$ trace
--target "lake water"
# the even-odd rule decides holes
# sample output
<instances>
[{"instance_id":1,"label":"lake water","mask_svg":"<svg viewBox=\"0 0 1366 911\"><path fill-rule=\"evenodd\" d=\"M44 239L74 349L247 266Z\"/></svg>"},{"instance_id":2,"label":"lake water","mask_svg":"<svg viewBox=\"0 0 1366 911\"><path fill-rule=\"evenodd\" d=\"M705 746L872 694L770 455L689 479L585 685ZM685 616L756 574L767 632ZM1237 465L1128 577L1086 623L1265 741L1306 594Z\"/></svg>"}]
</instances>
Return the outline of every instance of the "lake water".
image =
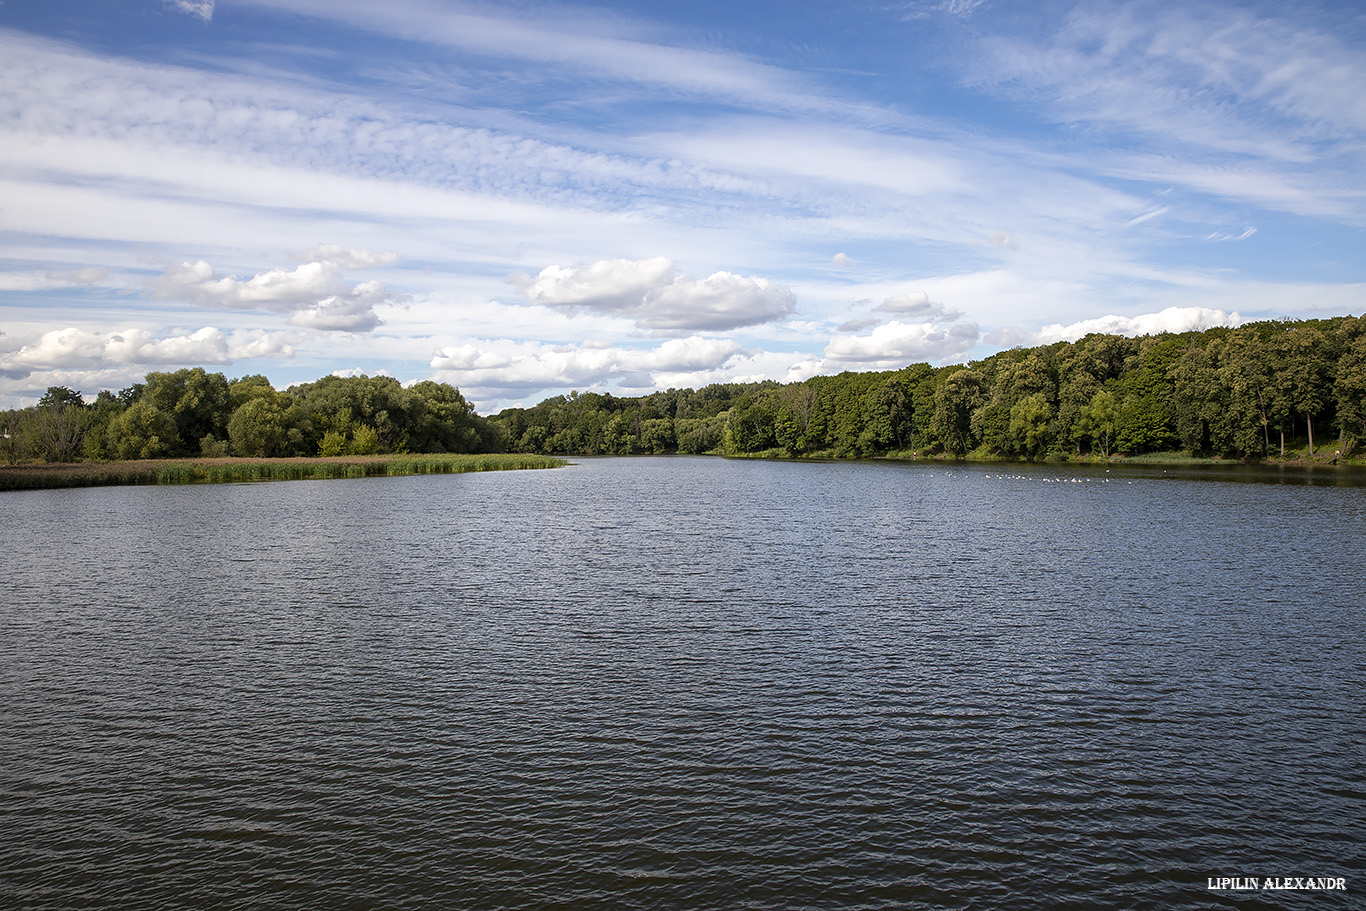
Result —
<instances>
[{"instance_id":1,"label":"lake water","mask_svg":"<svg viewBox=\"0 0 1366 911\"><path fill-rule=\"evenodd\" d=\"M1366 488L1266 475L922 464L770 462L664 458L589 459L560 470L342 481L50 491L0 495L0 899L5 908L783 909L904 908L1350 908L1366 889ZM1272 891L1260 887L1268 877L1341 877L1346 891ZM1211 890L1210 878L1257 878L1257 891Z\"/></svg>"}]
</instances>

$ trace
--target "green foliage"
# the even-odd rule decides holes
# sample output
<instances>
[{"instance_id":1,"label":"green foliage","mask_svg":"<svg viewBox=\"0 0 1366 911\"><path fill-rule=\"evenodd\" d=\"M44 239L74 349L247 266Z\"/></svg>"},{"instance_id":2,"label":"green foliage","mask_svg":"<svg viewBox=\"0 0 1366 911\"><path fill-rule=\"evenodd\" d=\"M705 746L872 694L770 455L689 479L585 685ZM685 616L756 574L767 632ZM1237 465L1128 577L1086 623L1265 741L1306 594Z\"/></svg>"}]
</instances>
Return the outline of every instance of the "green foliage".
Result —
<instances>
[{"instance_id":1,"label":"green foliage","mask_svg":"<svg viewBox=\"0 0 1366 911\"><path fill-rule=\"evenodd\" d=\"M344 432L333 429L329 429L324 433L317 452L319 457L333 457L345 454L347 449L347 438Z\"/></svg>"},{"instance_id":2,"label":"green foliage","mask_svg":"<svg viewBox=\"0 0 1366 911\"><path fill-rule=\"evenodd\" d=\"M228 432L233 453L239 456L260 458L281 455L288 439L288 428L285 421L285 406L279 398L256 397L251 399L235 410L228 424Z\"/></svg>"},{"instance_id":3,"label":"green foliage","mask_svg":"<svg viewBox=\"0 0 1366 911\"><path fill-rule=\"evenodd\" d=\"M200 441L200 455L207 458L216 458L228 456L229 451L229 444L227 440L223 440L217 439L213 434L206 434Z\"/></svg>"},{"instance_id":4,"label":"green foliage","mask_svg":"<svg viewBox=\"0 0 1366 911\"><path fill-rule=\"evenodd\" d=\"M1119 411L1113 394L1106 390L1099 390L1092 398L1089 404L1080 413L1075 426L1077 438L1091 441L1094 446L1099 448L1103 456L1108 458L1117 435L1119 423Z\"/></svg>"},{"instance_id":5,"label":"green foliage","mask_svg":"<svg viewBox=\"0 0 1366 911\"><path fill-rule=\"evenodd\" d=\"M221 440L226 435L226 424L233 409L229 383L221 373L208 373L202 368L196 367L168 373L155 372L147 375L141 400L155 406L164 414L171 416L175 424L175 435L170 447L173 454L182 455L198 449L201 440L210 434Z\"/></svg>"},{"instance_id":6,"label":"green foliage","mask_svg":"<svg viewBox=\"0 0 1366 911\"><path fill-rule=\"evenodd\" d=\"M1009 429L1010 437L1016 451L1027 457L1037 457L1045 451L1048 441L1048 427L1052 414L1052 408L1044 392L1035 392L1021 399L1011 408Z\"/></svg>"},{"instance_id":7,"label":"green foliage","mask_svg":"<svg viewBox=\"0 0 1366 911\"><path fill-rule=\"evenodd\" d=\"M132 459L153 459L169 455L176 444L176 429L173 419L146 399L139 399L108 424L108 452L114 458L123 460Z\"/></svg>"},{"instance_id":8,"label":"green foliage","mask_svg":"<svg viewBox=\"0 0 1366 911\"><path fill-rule=\"evenodd\" d=\"M530 408L510 408L490 419L480 418L454 386L427 380L406 388L392 377L327 377L280 392L260 375L231 380L198 368L149 374L145 381L85 405L77 390L52 386L38 407L0 414L0 458L13 462L34 459L152 457L229 452L255 456L341 456L350 454L519 452L548 454L709 453L852 457L917 452L1016 458L1062 457L1065 453L1138 456L1182 445L1193 452L1243 458L1314 445L1326 432L1339 434L1341 449L1366 436L1366 318L1343 317L1327 320L1255 323L1243 327L1130 339L1093 333L1077 342L1003 351L971 364L940 367L920 363L897 370L815 377L801 383L724 383L628 398L593 392L554 396Z\"/></svg>"},{"instance_id":9,"label":"green foliage","mask_svg":"<svg viewBox=\"0 0 1366 911\"><path fill-rule=\"evenodd\" d=\"M349 454L356 455L373 455L379 451L379 439L378 432L372 427L367 424L359 424L354 429L349 447Z\"/></svg>"}]
</instances>

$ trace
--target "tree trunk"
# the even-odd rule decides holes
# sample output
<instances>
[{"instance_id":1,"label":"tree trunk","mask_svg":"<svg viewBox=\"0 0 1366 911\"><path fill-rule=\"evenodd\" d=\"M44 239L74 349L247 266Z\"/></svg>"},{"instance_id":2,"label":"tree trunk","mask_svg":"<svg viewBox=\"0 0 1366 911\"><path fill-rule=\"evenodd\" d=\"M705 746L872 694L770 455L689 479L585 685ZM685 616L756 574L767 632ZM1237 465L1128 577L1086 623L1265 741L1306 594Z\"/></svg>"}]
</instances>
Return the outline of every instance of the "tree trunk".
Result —
<instances>
[{"instance_id":1,"label":"tree trunk","mask_svg":"<svg viewBox=\"0 0 1366 911\"><path fill-rule=\"evenodd\" d=\"M1312 416L1306 415L1309 445L1309 453L1311 457L1314 455L1313 428L1312 427Z\"/></svg>"}]
</instances>

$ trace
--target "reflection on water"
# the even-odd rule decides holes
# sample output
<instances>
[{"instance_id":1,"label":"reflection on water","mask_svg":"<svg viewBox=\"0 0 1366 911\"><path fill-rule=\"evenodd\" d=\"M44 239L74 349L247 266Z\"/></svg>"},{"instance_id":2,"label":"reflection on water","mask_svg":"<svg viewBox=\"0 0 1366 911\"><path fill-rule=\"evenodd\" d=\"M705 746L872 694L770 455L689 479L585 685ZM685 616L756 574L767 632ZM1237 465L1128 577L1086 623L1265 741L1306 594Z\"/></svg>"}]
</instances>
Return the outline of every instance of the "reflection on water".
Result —
<instances>
[{"instance_id":1,"label":"reflection on water","mask_svg":"<svg viewBox=\"0 0 1366 911\"><path fill-rule=\"evenodd\" d=\"M1167 483L1160 470L746 462L690 458L592 459L559 471L274 484L36 492L4 496L5 597L0 600L0 790L0 899L17 907L468 907L472 908L1351 907L1353 874L1366 866L1363 599L1360 582L1366 491L1348 486ZM1222 895L1208 890L1209 876L1346 876L1349 892Z\"/></svg>"}]
</instances>

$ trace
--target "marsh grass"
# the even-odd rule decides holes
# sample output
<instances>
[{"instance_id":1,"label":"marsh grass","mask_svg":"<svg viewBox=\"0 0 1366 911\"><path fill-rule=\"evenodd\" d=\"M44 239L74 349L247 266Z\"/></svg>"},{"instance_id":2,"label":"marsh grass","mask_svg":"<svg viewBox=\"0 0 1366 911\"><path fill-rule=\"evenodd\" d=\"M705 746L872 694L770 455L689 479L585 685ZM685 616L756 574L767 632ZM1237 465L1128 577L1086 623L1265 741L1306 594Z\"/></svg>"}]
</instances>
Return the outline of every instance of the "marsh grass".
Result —
<instances>
[{"instance_id":1,"label":"marsh grass","mask_svg":"<svg viewBox=\"0 0 1366 911\"><path fill-rule=\"evenodd\" d=\"M217 458L115 462L57 463L0 466L0 490L13 490L118 485L212 483L228 483L279 480L312 480L550 468L566 465L564 459L522 454L434 454L275 459Z\"/></svg>"}]
</instances>

